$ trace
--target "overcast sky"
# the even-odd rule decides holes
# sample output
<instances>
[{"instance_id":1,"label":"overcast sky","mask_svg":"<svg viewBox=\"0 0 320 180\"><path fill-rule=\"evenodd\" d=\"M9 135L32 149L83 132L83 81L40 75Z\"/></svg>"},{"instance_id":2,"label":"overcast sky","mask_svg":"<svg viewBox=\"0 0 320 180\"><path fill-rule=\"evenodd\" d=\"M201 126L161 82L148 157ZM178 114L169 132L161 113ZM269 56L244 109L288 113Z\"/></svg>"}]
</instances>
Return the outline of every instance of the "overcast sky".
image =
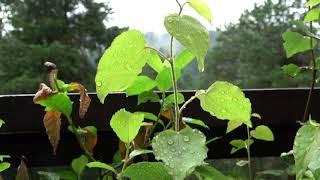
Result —
<instances>
[{"instance_id":1,"label":"overcast sky","mask_svg":"<svg viewBox=\"0 0 320 180\"><path fill-rule=\"evenodd\" d=\"M166 15L171 13L175 13L179 10L175 0L95 0L101 2L109 2L109 4L113 10L113 13L107 25L108 26L116 25L121 27L128 26L132 29L137 29L146 32L156 32L160 33L165 32L163 24L163 20ZM251 9L254 7L254 3L262 4L265 0L205 0L208 4L213 14L213 19L212 24L210 24L204 20L200 21L205 25L211 30L221 27L231 22L237 22L242 12L246 9ZM194 11L194 10L188 7L183 12L183 14L188 14L199 17ZM184 0L179 1L184 2Z\"/></svg>"}]
</instances>

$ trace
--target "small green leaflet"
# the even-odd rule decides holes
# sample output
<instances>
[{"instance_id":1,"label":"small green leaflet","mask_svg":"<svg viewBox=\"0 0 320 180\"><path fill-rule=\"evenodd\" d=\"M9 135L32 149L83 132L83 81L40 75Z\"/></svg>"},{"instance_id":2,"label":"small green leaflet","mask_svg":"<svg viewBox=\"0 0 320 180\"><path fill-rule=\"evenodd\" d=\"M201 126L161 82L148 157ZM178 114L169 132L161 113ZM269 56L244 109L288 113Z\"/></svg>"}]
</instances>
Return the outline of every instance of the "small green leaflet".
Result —
<instances>
[{"instance_id":1,"label":"small green leaflet","mask_svg":"<svg viewBox=\"0 0 320 180\"><path fill-rule=\"evenodd\" d=\"M213 116L217 117L218 119L225 120L236 121L240 121L250 127L252 126L251 120L251 106L250 99L246 98L244 94L240 88L230 83L222 81L217 81L209 87L206 91L202 90L197 91L196 95L200 101L200 106L201 104L202 109L208 112Z\"/></svg>"},{"instance_id":2,"label":"small green leaflet","mask_svg":"<svg viewBox=\"0 0 320 180\"><path fill-rule=\"evenodd\" d=\"M10 163L5 162L1 162L0 165L0 172L1 172L9 168L10 168L11 164L10 166Z\"/></svg>"},{"instance_id":3,"label":"small green leaflet","mask_svg":"<svg viewBox=\"0 0 320 180\"><path fill-rule=\"evenodd\" d=\"M287 75L291 77L295 77L301 72L301 68L298 66L294 64L291 64L291 63L287 65L283 65L281 68Z\"/></svg>"},{"instance_id":4,"label":"small green leaflet","mask_svg":"<svg viewBox=\"0 0 320 180\"><path fill-rule=\"evenodd\" d=\"M148 101L153 102L159 102L160 100L160 98L158 94L154 92L150 91L146 92L144 92L138 95L138 105L140 105L140 104L148 102Z\"/></svg>"},{"instance_id":5,"label":"small green leaflet","mask_svg":"<svg viewBox=\"0 0 320 180\"><path fill-rule=\"evenodd\" d=\"M158 118L158 117L151 113L147 112L135 112L135 114L143 114L145 119L147 119L155 122L158 121L158 123L162 125L162 127L165 127L165 124L164 126L163 120L159 119Z\"/></svg>"},{"instance_id":6,"label":"small green leaflet","mask_svg":"<svg viewBox=\"0 0 320 180\"><path fill-rule=\"evenodd\" d=\"M190 16L181 16L177 14L172 14L168 16L166 16L164 24L169 34L174 37L183 45L193 54L196 56L198 63L198 68L200 72L204 72L204 59L207 53L208 48L209 44L209 33L205 27L197 20Z\"/></svg>"},{"instance_id":7,"label":"small green leaflet","mask_svg":"<svg viewBox=\"0 0 320 180\"><path fill-rule=\"evenodd\" d=\"M73 160L71 164L72 168L77 175L79 178L81 174L85 168L85 167L88 162L88 160L86 156L82 155L80 157Z\"/></svg>"},{"instance_id":8,"label":"small green leaflet","mask_svg":"<svg viewBox=\"0 0 320 180\"><path fill-rule=\"evenodd\" d=\"M132 159L137 156L144 154L153 153L153 151L152 150L142 149L136 149L132 151L129 155L129 159Z\"/></svg>"},{"instance_id":9,"label":"small green leaflet","mask_svg":"<svg viewBox=\"0 0 320 180\"><path fill-rule=\"evenodd\" d=\"M233 154L238 151L242 149L246 148L252 145L254 141L255 140L250 139L249 144L247 140L243 141L245 140L239 139L235 139L237 140L233 140L229 143L234 147L232 147L231 154Z\"/></svg>"},{"instance_id":10,"label":"small green leaflet","mask_svg":"<svg viewBox=\"0 0 320 180\"><path fill-rule=\"evenodd\" d=\"M197 167L196 166L195 172L197 172L207 180L231 180L231 178L226 177L224 174L215 168L209 165L202 165Z\"/></svg>"},{"instance_id":11,"label":"small green leaflet","mask_svg":"<svg viewBox=\"0 0 320 180\"><path fill-rule=\"evenodd\" d=\"M255 128L255 130L250 131L250 135L256 139L267 141L274 141L274 136L272 132L269 127L268 127L264 125L260 125Z\"/></svg>"},{"instance_id":12,"label":"small green leaflet","mask_svg":"<svg viewBox=\"0 0 320 180\"><path fill-rule=\"evenodd\" d=\"M289 58L296 54L300 52L303 52L310 49L314 48L316 44L316 42L314 39L313 43L313 47L310 46L310 42L311 38L307 37L304 36L299 33L290 31L288 31L282 34L282 36L283 40L285 41L284 44L283 44L286 51L287 57Z\"/></svg>"},{"instance_id":13,"label":"small green leaflet","mask_svg":"<svg viewBox=\"0 0 320 180\"><path fill-rule=\"evenodd\" d=\"M212 14L210 9L207 4L206 4L204 0L188 0L189 3L192 8L196 10L199 14L205 18L211 23L212 19Z\"/></svg>"},{"instance_id":14,"label":"small green leaflet","mask_svg":"<svg viewBox=\"0 0 320 180\"><path fill-rule=\"evenodd\" d=\"M320 8L313 8L315 9L311 9L306 15L304 19L304 21L305 23L313 21L318 21L320 18Z\"/></svg>"},{"instance_id":15,"label":"small green leaflet","mask_svg":"<svg viewBox=\"0 0 320 180\"><path fill-rule=\"evenodd\" d=\"M309 1L304 5L309 6L315 6L319 4L320 2L320 0L311 0Z\"/></svg>"},{"instance_id":16,"label":"small green leaflet","mask_svg":"<svg viewBox=\"0 0 320 180\"><path fill-rule=\"evenodd\" d=\"M121 141L128 144L129 143L134 140L134 139L138 133L141 126L143 125L144 115L140 113L135 114L127 111L125 109L121 109L113 115L110 124L113 130L117 135Z\"/></svg>"},{"instance_id":17,"label":"small green leaflet","mask_svg":"<svg viewBox=\"0 0 320 180\"><path fill-rule=\"evenodd\" d=\"M100 101L103 103L105 98L110 92L115 91L121 91L125 90L136 80L137 76L141 73L142 69L146 63L148 58L148 51L145 50L146 41L145 41L143 33L135 30L129 30L124 32L115 38L110 47L106 51L100 60L98 65L96 77L95 78L97 94Z\"/></svg>"},{"instance_id":18,"label":"small green leaflet","mask_svg":"<svg viewBox=\"0 0 320 180\"><path fill-rule=\"evenodd\" d=\"M226 133L228 133L234 130L239 127L243 124L243 122L235 120L231 121L229 121L227 127Z\"/></svg>"},{"instance_id":19,"label":"small green leaflet","mask_svg":"<svg viewBox=\"0 0 320 180\"><path fill-rule=\"evenodd\" d=\"M59 111L61 112L68 117L69 116L71 115L72 109L72 105L73 103L67 95L68 94L62 93L57 93L55 94L49 95L46 99L42 99L37 101L36 103L41 105L42 106L46 107L45 111Z\"/></svg>"},{"instance_id":20,"label":"small green leaflet","mask_svg":"<svg viewBox=\"0 0 320 180\"><path fill-rule=\"evenodd\" d=\"M3 125L5 124L5 121L1 119L0 120L0 129L2 126Z\"/></svg>"},{"instance_id":21,"label":"small green leaflet","mask_svg":"<svg viewBox=\"0 0 320 180\"><path fill-rule=\"evenodd\" d=\"M116 175L117 173L117 171L111 166L107 164L101 162L95 161L96 162L91 162L86 164L87 167L92 168L98 168L108 170L114 172Z\"/></svg>"},{"instance_id":22,"label":"small green leaflet","mask_svg":"<svg viewBox=\"0 0 320 180\"><path fill-rule=\"evenodd\" d=\"M164 101L163 106L163 110L167 110L171 108L173 105L175 100L174 99L174 94L171 94L165 98ZM177 95L179 96L177 96L178 100L178 104L181 104L185 102L185 99L182 93L178 93Z\"/></svg>"},{"instance_id":23,"label":"small green leaflet","mask_svg":"<svg viewBox=\"0 0 320 180\"><path fill-rule=\"evenodd\" d=\"M127 88L126 93L127 91L127 96L137 95L142 93L148 91L152 90L157 84L155 81L146 76L138 76L131 86Z\"/></svg>"},{"instance_id":24,"label":"small green leaflet","mask_svg":"<svg viewBox=\"0 0 320 180\"><path fill-rule=\"evenodd\" d=\"M196 125L203 127L207 129L210 129L202 120L190 118L188 117L183 117L182 120L186 123Z\"/></svg>"}]
</instances>

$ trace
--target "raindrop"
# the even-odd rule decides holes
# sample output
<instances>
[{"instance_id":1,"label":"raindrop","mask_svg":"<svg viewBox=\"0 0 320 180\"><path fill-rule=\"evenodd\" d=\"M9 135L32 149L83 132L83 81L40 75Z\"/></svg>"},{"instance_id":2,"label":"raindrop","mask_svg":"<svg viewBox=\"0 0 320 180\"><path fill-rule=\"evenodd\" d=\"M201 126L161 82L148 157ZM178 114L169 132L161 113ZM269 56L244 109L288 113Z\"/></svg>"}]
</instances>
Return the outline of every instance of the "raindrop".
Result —
<instances>
[{"instance_id":1,"label":"raindrop","mask_svg":"<svg viewBox=\"0 0 320 180\"><path fill-rule=\"evenodd\" d=\"M103 86L101 85L103 84L99 81L95 84L99 87Z\"/></svg>"},{"instance_id":2,"label":"raindrop","mask_svg":"<svg viewBox=\"0 0 320 180\"><path fill-rule=\"evenodd\" d=\"M167 142L170 146L171 145L175 143L171 140L167 140L169 141Z\"/></svg>"},{"instance_id":3,"label":"raindrop","mask_svg":"<svg viewBox=\"0 0 320 180\"><path fill-rule=\"evenodd\" d=\"M191 139L187 136L184 136L183 139L185 142L189 142L190 140Z\"/></svg>"}]
</instances>

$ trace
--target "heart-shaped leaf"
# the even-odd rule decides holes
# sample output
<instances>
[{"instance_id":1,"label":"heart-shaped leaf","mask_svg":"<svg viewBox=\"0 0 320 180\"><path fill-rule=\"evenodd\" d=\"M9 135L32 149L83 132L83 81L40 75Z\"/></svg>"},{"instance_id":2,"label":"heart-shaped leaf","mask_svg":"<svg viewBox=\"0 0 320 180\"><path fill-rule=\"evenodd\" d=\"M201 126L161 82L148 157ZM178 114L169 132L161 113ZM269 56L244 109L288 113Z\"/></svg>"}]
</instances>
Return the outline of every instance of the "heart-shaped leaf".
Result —
<instances>
[{"instance_id":1,"label":"heart-shaped leaf","mask_svg":"<svg viewBox=\"0 0 320 180\"><path fill-rule=\"evenodd\" d=\"M148 91L152 90L157 84L155 81L146 76L138 76L137 78L130 87L128 87L126 91L127 91L127 96L137 95L142 93Z\"/></svg>"},{"instance_id":2,"label":"heart-shaped leaf","mask_svg":"<svg viewBox=\"0 0 320 180\"><path fill-rule=\"evenodd\" d=\"M254 140L250 139L250 141L246 140L238 139L234 140L233 139L230 143L233 147L232 146L231 154L233 154L238 151L242 149L246 148L250 146L254 143Z\"/></svg>"},{"instance_id":3,"label":"heart-shaped leaf","mask_svg":"<svg viewBox=\"0 0 320 180\"><path fill-rule=\"evenodd\" d=\"M57 94L52 94L48 96L45 98L37 100L36 103L46 107L45 111L59 111L61 112L68 117L69 116L71 115L72 109L72 102L68 96L64 93L55 93Z\"/></svg>"},{"instance_id":4,"label":"heart-shaped leaf","mask_svg":"<svg viewBox=\"0 0 320 180\"><path fill-rule=\"evenodd\" d=\"M305 5L308 6L315 6L319 4L320 4L320 0L312 0L308 1Z\"/></svg>"},{"instance_id":5,"label":"heart-shaped leaf","mask_svg":"<svg viewBox=\"0 0 320 180\"><path fill-rule=\"evenodd\" d=\"M234 130L239 127L244 123L240 121L232 120L234 121L229 121L227 127L226 133L228 133Z\"/></svg>"},{"instance_id":6,"label":"heart-shaped leaf","mask_svg":"<svg viewBox=\"0 0 320 180\"><path fill-rule=\"evenodd\" d=\"M299 33L290 31L284 32L282 36L285 42L283 44L286 51L287 57L289 58L295 54L301 52L311 49L316 45L316 41L313 41L313 47L310 46L310 44L311 38L307 37L305 37Z\"/></svg>"},{"instance_id":7,"label":"heart-shaped leaf","mask_svg":"<svg viewBox=\"0 0 320 180\"><path fill-rule=\"evenodd\" d=\"M113 115L110 124L112 128L122 142L127 143L129 143L134 140L134 139L137 135L141 126L143 125L144 115L140 113L134 114L136 113L131 113L125 110L126 109L121 109Z\"/></svg>"},{"instance_id":8,"label":"heart-shaped leaf","mask_svg":"<svg viewBox=\"0 0 320 180\"><path fill-rule=\"evenodd\" d=\"M145 41L143 33L135 30L128 30L115 38L111 45L106 51L100 60L98 65L96 77L95 78L97 94L99 98L99 100L103 103L106 96L112 91L122 91L126 89L135 81L137 77L141 72L144 65L146 64L148 55L145 49L146 41Z\"/></svg>"},{"instance_id":9,"label":"heart-shaped leaf","mask_svg":"<svg viewBox=\"0 0 320 180\"><path fill-rule=\"evenodd\" d=\"M154 92L150 91L146 92L144 92L140 94L139 93L138 100L138 105L140 105L140 104L148 102L148 101L153 102L159 102L160 100L160 99L159 95Z\"/></svg>"},{"instance_id":10,"label":"heart-shaped leaf","mask_svg":"<svg viewBox=\"0 0 320 180\"><path fill-rule=\"evenodd\" d=\"M95 161L96 162L91 162L86 165L87 166L90 168L97 168L104 169L114 172L116 175L117 173L117 171L111 166L107 164L101 162Z\"/></svg>"},{"instance_id":11,"label":"heart-shaped leaf","mask_svg":"<svg viewBox=\"0 0 320 180\"><path fill-rule=\"evenodd\" d=\"M152 145L155 157L158 160L162 160L164 163L166 168L171 175L176 179L182 179L192 172L193 172L194 168L204 163L204 160L207 156L207 152L208 150L205 144L206 143L206 139L204 135L201 131L194 129L189 128L191 127L187 127L180 131L181 132L176 132L172 130L168 130L160 132L152 141Z\"/></svg>"},{"instance_id":12,"label":"heart-shaped leaf","mask_svg":"<svg viewBox=\"0 0 320 180\"><path fill-rule=\"evenodd\" d=\"M0 165L0 172L1 172L9 168L10 168L11 164L10 166L10 163L6 162L1 162Z\"/></svg>"},{"instance_id":13,"label":"heart-shaped leaf","mask_svg":"<svg viewBox=\"0 0 320 180\"><path fill-rule=\"evenodd\" d=\"M77 175L79 178L81 174L85 168L87 163L88 163L88 158L86 156L82 155L81 156L73 160L71 164L73 170Z\"/></svg>"},{"instance_id":14,"label":"heart-shaped leaf","mask_svg":"<svg viewBox=\"0 0 320 180\"><path fill-rule=\"evenodd\" d=\"M315 9L311 9L306 15L304 19L305 24L307 22L316 21L314 20L319 20L320 18L320 8L313 8Z\"/></svg>"},{"instance_id":15,"label":"heart-shaped leaf","mask_svg":"<svg viewBox=\"0 0 320 180\"><path fill-rule=\"evenodd\" d=\"M181 16L177 14L173 14L166 17L165 20L164 24L169 34L173 36L193 54L197 57L198 67L199 71L203 72L204 68L204 59L207 53L208 48L209 44L209 33L205 27L197 20L190 16Z\"/></svg>"},{"instance_id":16,"label":"heart-shaped leaf","mask_svg":"<svg viewBox=\"0 0 320 180\"><path fill-rule=\"evenodd\" d=\"M253 130L250 132L251 136L255 138L256 139L267 141L274 141L274 137L272 132L269 127L268 127L264 125L260 125L255 128L255 130Z\"/></svg>"},{"instance_id":17,"label":"heart-shaped leaf","mask_svg":"<svg viewBox=\"0 0 320 180\"><path fill-rule=\"evenodd\" d=\"M201 90L197 92L197 96L200 100L200 104L203 110L207 111L207 112L221 120L240 121L250 127L252 126L251 119L250 121L251 115L251 106L250 99L246 98L244 94L240 88L230 83L221 81L217 81L206 90L207 91Z\"/></svg>"}]
</instances>

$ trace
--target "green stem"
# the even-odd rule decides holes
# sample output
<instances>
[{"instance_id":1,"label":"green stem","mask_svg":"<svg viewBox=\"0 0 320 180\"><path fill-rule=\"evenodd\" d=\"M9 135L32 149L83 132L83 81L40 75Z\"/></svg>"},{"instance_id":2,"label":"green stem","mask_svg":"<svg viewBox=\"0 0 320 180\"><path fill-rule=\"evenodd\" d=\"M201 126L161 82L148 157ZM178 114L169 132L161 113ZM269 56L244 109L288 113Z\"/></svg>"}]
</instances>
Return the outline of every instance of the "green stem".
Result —
<instances>
[{"instance_id":1,"label":"green stem","mask_svg":"<svg viewBox=\"0 0 320 180\"><path fill-rule=\"evenodd\" d=\"M180 116L181 115L183 111L187 106L189 104L194 100L199 97L199 95L203 94L206 92L201 92L193 96L183 104L179 111Z\"/></svg>"},{"instance_id":2,"label":"green stem","mask_svg":"<svg viewBox=\"0 0 320 180\"><path fill-rule=\"evenodd\" d=\"M130 146L130 144L125 144L126 150L126 152L123 166L121 172L123 172L127 166L127 165L129 161L128 162L129 158Z\"/></svg>"},{"instance_id":3,"label":"green stem","mask_svg":"<svg viewBox=\"0 0 320 180\"><path fill-rule=\"evenodd\" d=\"M87 149L85 145L82 141L81 139L81 135L78 133L77 129L74 124L70 116L67 116L67 118L68 122L71 127L74 134L75 134L77 141L78 141L81 148L84 152L85 156L91 161L96 161L95 159Z\"/></svg>"},{"instance_id":4,"label":"green stem","mask_svg":"<svg viewBox=\"0 0 320 180\"><path fill-rule=\"evenodd\" d=\"M146 46L145 49L149 49L154 51L160 56L164 59L169 59L165 56L167 55L165 55L160 51L152 47Z\"/></svg>"},{"instance_id":5,"label":"green stem","mask_svg":"<svg viewBox=\"0 0 320 180\"><path fill-rule=\"evenodd\" d=\"M247 130L247 134L248 138L247 137L246 147L248 159L248 168L249 180L253 180L252 175L252 168L251 161L250 146L250 142L251 138L250 131L248 126L246 126Z\"/></svg>"},{"instance_id":6,"label":"green stem","mask_svg":"<svg viewBox=\"0 0 320 180\"><path fill-rule=\"evenodd\" d=\"M311 56L313 68L312 69L312 81L310 87L310 89L308 95L307 102L305 108L303 119L304 122L306 122L308 117L309 112L310 104L312 97L312 92L313 92L316 80L317 73L317 69L316 64L315 55L313 47L313 38L310 38L310 40ZM309 25L310 31L311 33L313 29L313 27L312 20ZM310 6L309 8L309 12L311 10Z\"/></svg>"}]
</instances>

